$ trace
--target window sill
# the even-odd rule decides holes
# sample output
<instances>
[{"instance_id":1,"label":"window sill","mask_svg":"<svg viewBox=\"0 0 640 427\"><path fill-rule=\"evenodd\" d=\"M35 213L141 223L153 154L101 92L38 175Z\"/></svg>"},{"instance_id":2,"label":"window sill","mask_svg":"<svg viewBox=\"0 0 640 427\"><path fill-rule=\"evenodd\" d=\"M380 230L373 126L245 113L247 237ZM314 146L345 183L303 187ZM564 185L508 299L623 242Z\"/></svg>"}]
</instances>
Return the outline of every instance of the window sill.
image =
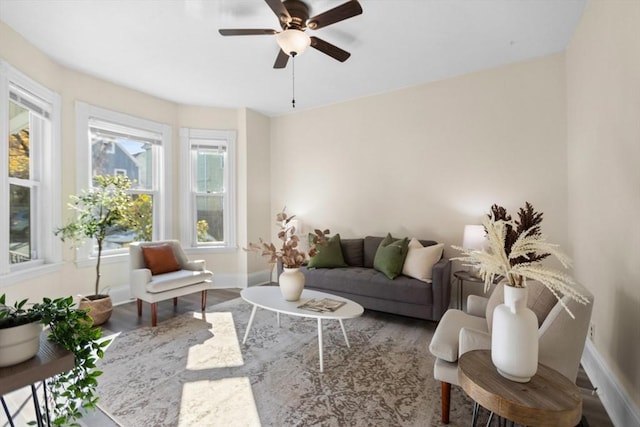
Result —
<instances>
[{"instance_id":1,"label":"window sill","mask_svg":"<svg viewBox=\"0 0 640 427\"><path fill-rule=\"evenodd\" d=\"M183 247L184 251L188 254L214 254L233 253L237 252L238 248L236 247L217 247L210 246L206 247Z\"/></svg>"}]
</instances>

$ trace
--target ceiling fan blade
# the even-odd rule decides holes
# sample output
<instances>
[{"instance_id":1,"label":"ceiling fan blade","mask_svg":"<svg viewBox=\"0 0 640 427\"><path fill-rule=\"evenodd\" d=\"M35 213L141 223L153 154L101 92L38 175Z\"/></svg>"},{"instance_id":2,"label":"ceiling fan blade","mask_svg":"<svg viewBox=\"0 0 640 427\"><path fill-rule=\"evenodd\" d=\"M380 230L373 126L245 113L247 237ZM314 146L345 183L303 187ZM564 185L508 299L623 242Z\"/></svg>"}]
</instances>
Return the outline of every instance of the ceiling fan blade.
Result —
<instances>
[{"instance_id":1,"label":"ceiling fan blade","mask_svg":"<svg viewBox=\"0 0 640 427\"><path fill-rule=\"evenodd\" d=\"M233 36L254 35L270 35L277 34L277 31L272 29L219 29L219 33L224 36Z\"/></svg>"},{"instance_id":2,"label":"ceiling fan blade","mask_svg":"<svg viewBox=\"0 0 640 427\"><path fill-rule=\"evenodd\" d=\"M289 55L288 55L281 49L280 49L275 62L273 68L278 69L286 68L287 62L288 64Z\"/></svg>"},{"instance_id":3,"label":"ceiling fan blade","mask_svg":"<svg viewBox=\"0 0 640 427\"><path fill-rule=\"evenodd\" d=\"M362 7L357 0L352 0L318 15L313 17L308 20L307 25L308 28L315 30L335 23L358 15L363 13Z\"/></svg>"},{"instance_id":4,"label":"ceiling fan blade","mask_svg":"<svg viewBox=\"0 0 640 427\"><path fill-rule=\"evenodd\" d=\"M310 37L311 41L311 47L312 47L324 53L341 62L345 61L350 57L350 53L336 46L314 36Z\"/></svg>"},{"instance_id":5,"label":"ceiling fan blade","mask_svg":"<svg viewBox=\"0 0 640 427\"><path fill-rule=\"evenodd\" d=\"M283 4L281 0L264 0L276 15L281 23L288 23L292 21L292 19L287 9Z\"/></svg>"}]
</instances>

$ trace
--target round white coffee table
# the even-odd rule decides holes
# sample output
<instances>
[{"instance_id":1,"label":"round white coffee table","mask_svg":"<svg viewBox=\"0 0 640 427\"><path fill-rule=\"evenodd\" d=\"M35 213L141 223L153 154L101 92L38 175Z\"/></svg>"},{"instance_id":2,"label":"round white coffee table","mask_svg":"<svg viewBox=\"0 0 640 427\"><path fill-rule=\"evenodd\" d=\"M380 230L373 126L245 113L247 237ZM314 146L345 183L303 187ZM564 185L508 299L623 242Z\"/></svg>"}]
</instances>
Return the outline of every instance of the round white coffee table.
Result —
<instances>
[{"instance_id":1,"label":"round white coffee table","mask_svg":"<svg viewBox=\"0 0 640 427\"><path fill-rule=\"evenodd\" d=\"M308 289L304 290L299 301L285 301L278 286L257 286L241 290L241 297L253 306L242 344L246 342L256 311L258 307L277 313L277 322L280 327L280 313L295 316L317 319L320 372L323 372L323 353L322 320L338 320L340 324L347 346L350 347L345 328L342 320L359 317L364 311L363 307L357 303L342 297ZM346 303L334 311L318 312L298 307L312 299L321 300L326 298Z\"/></svg>"}]
</instances>

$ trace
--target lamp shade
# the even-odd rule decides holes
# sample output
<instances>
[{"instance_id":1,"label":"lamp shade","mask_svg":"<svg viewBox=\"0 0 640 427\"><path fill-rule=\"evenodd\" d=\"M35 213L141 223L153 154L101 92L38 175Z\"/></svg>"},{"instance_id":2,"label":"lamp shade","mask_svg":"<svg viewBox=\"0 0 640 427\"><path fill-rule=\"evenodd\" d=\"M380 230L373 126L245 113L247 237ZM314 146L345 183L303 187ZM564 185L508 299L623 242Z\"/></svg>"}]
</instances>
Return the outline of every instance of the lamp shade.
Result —
<instances>
[{"instance_id":1,"label":"lamp shade","mask_svg":"<svg viewBox=\"0 0 640 427\"><path fill-rule=\"evenodd\" d=\"M465 225L463 239L463 245L462 245L464 249L479 250L483 250L486 239L485 237L486 233L483 225Z\"/></svg>"},{"instance_id":2,"label":"lamp shade","mask_svg":"<svg viewBox=\"0 0 640 427\"><path fill-rule=\"evenodd\" d=\"M280 47L286 54L291 55L293 53L296 55L302 54L311 43L309 36L303 31L295 29L288 29L277 34L276 37L277 42Z\"/></svg>"}]
</instances>

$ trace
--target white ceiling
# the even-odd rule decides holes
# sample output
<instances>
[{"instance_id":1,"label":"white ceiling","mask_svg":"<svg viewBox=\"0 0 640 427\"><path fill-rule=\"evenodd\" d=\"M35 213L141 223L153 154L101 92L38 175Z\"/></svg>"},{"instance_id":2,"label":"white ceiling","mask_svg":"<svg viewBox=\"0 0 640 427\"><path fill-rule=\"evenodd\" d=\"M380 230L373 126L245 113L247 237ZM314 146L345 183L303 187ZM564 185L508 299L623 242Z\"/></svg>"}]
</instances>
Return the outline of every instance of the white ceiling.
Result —
<instances>
[{"instance_id":1,"label":"white ceiling","mask_svg":"<svg viewBox=\"0 0 640 427\"><path fill-rule=\"evenodd\" d=\"M178 103L233 108L247 107L271 116L291 112L292 84L291 60L286 69L272 69L278 50L274 36L221 37L218 28L279 28L277 18L263 0L0 0L0 19L56 61L68 67ZM351 52L352 57L342 64L312 48L297 58L295 62L296 111L397 89L496 66L563 51L572 37L587 0L360 0L364 14L309 33ZM306 0L314 15L341 4L346 0Z\"/></svg>"}]
</instances>

